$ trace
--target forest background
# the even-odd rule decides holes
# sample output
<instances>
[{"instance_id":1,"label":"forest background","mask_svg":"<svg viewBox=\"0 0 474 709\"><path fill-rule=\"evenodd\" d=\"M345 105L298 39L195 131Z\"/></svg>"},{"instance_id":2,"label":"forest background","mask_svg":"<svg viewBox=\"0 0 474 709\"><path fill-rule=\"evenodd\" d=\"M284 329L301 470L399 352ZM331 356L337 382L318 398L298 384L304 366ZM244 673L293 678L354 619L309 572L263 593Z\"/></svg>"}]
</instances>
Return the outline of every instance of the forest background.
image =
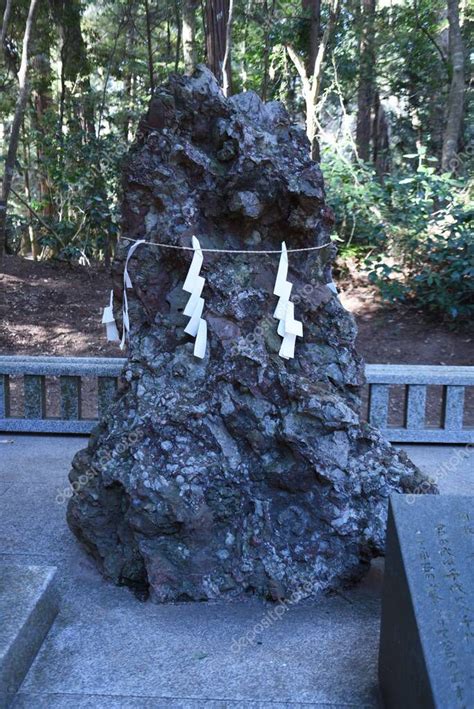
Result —
<instances>
[{"instance_id":1,"label":"forest background","mask_svg":"<svg viewBox=\"0 0 474 709\"><path fill-rule=\"evenodd\" d=\"M0 253L17 254L28 259L76 262L87 268L99 260L109 266L120 229L120 165L155 87L164 81L170 72L191 72L198 62L211 67L226 94L252 89L264 100L281 100L294 119L306 127L313 157L321 162L340 247L339 269L364 271L386 301L411 304L457 328L473 315L474 237L471 169L474 162L473 110L468 90L473 55L470 43L474 10L465 0L194 0L2 0L1 5L0 137L2 142L2 192L0 202Z\"/></svg>"}]
</instances>

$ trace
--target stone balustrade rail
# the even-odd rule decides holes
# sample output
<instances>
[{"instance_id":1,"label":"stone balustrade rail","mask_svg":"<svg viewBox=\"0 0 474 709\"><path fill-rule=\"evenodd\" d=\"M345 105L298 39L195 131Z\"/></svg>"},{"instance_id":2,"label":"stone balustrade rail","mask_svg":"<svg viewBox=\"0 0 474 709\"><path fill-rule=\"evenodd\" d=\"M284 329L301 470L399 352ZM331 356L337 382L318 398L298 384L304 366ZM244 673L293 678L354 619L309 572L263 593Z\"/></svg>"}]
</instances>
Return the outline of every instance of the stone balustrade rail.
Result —
<instances>
[{"instance_id":1,"label":"stone balustrade rail","mask_svg":"<svg viewBox=\"0 0 474 709\"><path fill-rule=\"evenodd\" d=\"M127 359L120 358L23 356L0 356L0 431L11 432L86 434L92 430L99 418L105 415L116 391L118 378ZM467 426L466 391L474 386L474 367L461 366L390 365L372 364L366 366L367 392L367 420L382 429L385 436L393 442L442 443L474 444L474 428ZM439 392L440 421L438 426L427 423L427 387L436 387ZM404 406L403 423L390 424L392 389L398 389L398 407ZM400 402L400 387L405 391Z\"/></svg>"}]
</instances>

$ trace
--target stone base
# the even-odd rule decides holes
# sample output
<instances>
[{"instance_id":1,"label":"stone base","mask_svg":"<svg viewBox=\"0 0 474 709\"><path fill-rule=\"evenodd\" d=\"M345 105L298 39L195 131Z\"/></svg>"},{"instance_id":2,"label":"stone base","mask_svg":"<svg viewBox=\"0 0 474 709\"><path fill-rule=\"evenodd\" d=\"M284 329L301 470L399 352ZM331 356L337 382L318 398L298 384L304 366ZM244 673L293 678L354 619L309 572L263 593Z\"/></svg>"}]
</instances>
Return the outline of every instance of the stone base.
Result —
<instances>
[{"instance_id":1,"label":"stone base","mask_svg":"<svg viewBox=\"0 0 474 709\"><path fill-rule=\"evenodd\" d=\"M23 566L13 564L1 567L0 574L0 706L5 708L9 705L30 667L58 611L58 600L55 582L55 567Z\"/></svg>"}]
</instances>

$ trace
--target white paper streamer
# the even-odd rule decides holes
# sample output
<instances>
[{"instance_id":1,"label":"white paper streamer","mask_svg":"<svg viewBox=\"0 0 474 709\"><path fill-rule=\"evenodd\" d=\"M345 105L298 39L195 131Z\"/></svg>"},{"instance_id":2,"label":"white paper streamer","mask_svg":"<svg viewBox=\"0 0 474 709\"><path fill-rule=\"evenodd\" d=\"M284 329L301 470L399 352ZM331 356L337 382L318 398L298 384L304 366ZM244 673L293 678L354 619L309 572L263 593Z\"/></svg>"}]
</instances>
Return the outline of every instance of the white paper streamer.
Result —
<instances>
[{"instance_id":1,"label":"white paper streamer","mask_svg":"<svg viewBox=\"0 0 474 709\"><path fill-rule=\"evenodd\" d=\"M122 317L123 325L122 336L120 340L113 312L113 292L111 292L109 305L104 308L102 322L106 327L108 341L120 341L120 349L124 349L130 330L127 289L134 287L128 272L128 266L130 259L138 247L143 244L151 246L188 250L193 249L193 258L182 289L191 294L183 312L190 319L184 331L195 338L194 355L201 359L205 357L207 342L207 323L202 317L204 306L204 300L201 296L206 279L199 275L203 262L203 251L209 252L261 254L281 253L274 291L279 299L273 315L279 321L277 333L283 338L279 353L282 358L289 359L294 357L296 337L303 337L303 325L294 318L294 304L290 302L292 284L287 280L288 268L288 252L315 251L329 246L330 242L319 246L288 250L284 241L280 252L273 250L248 250L202 249L199 240L193 235L192 247L188 247L150 242L143 239L135 240L124 237L132 243L126 258L123 276L123 296ZM330 289L337 293L335 284L327 284Z\"/></svg>"},{"instance_id":2,"label":"white paper streamer","mask_svg":"<svg viewBox=\"0 0 474 709\"><path fill-rule=\"evenodd\" d=\"M105 307L103 311L102 322L106 327L106 332L107 340L111 342L116 342L120 341L120 339L113 312L113 289L110 292L110 300L109 305Z\"/></svg>"},{"instance_id":3,"label":"white paper streamer","mask_svg":"<svg viewBox=\"0 0 474 709\"><path fill-rule=\"evenodd\" d=\"M287 280L288 268L288 255L285 242L282 243L281 255L274 290L275 295L280 296L274 312L274 317L279 320L277 332L283 339L279 352L280 356L285 359L290 359L294 357L296 337L303 337L303 327L301 322L296 320L294 316L294 304L289 301L292 288L292 284Z\"/></svg>"},{"instance_id":4,"label":"white paper streamer","mask_svg":"<svg viewBox=\"0 0 474 709\"><path fill-rule=\"evenodd\" d=\"M205 281L205 279L199 275L203 260L203 255L201 249L199 240L193 235L192 242L194 252L191 264L182 289L191 294L183 313L191 318L184 331L195 338L194 355L201 359L205 356L207 341L207 323L202 317L204 305L204 300L201 296Z\"/></svg>"},{"instance_id":5,"label":"white paper streamer","mask_svg":"<svg viewBox=\"0 0 474 709\"><path fill-rule=\"evenodd\" d=\"M122 336L120 344L120 349L124 349L127 340L129 336L130 328L130 323L128 305L127 288L132 288L133 286L132 282L128 273L128 266L130 258L138 247L142 244L147 243L145 240L138 240L129 249L125 263L123 278L123 296L122 317L123 325Z\"/></svg>"}]
</instances>

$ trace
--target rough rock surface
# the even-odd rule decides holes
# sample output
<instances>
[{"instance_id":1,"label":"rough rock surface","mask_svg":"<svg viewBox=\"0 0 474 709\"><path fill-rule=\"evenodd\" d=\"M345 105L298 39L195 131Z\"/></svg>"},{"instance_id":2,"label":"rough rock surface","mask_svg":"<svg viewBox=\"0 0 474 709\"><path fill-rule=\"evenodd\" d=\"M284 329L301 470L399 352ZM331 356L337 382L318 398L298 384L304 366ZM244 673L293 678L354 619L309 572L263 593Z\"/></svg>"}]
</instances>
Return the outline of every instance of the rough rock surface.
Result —
<instances>
[{"instance_id":1,"label":"rough rock surface","mask_svg":"<svg viewBox=\"0 0 474 709\"><path fill-rule=\"evenodd\" d=\"M359 387L363 382L363 363L354 350L355 323L327 286L334 249L332 245L318 252L288 254L296 317L304 323L304 337L297 340L295 360L280 359L273 291L279 256L206 254L202 274L206 277L204 315L210 331L206 359L195 359L192 339L183 332L188 320L181 312L189 296L181 290L192 253L141 245L131 260L129 269L134 286L129 296L132 329L128 363L123 374L120 394L108 417L97 428L87 449L76 455L70 477L76 490L67 510L70 527L96 559L106 576L158 601L206 599L252 592L275 600L333 589L360 577L372 556L383 553L387 498L391 492L419 490L424 478L402 453L398 453L372 428L359 422ZM307 139L278 103L263 104L253 92L224 99L211 74L201 67L192 79L176 76L157 91L124 167L123 235L189 247L192 233L197 235L203 247L239 249L279 249L283 239L289 248L328 243L333 218L325 202L321 169L309 159ZM116 298L120 298L122 273L129 244L122 243L114 263Z\"/></svg>"}]
</instances>

